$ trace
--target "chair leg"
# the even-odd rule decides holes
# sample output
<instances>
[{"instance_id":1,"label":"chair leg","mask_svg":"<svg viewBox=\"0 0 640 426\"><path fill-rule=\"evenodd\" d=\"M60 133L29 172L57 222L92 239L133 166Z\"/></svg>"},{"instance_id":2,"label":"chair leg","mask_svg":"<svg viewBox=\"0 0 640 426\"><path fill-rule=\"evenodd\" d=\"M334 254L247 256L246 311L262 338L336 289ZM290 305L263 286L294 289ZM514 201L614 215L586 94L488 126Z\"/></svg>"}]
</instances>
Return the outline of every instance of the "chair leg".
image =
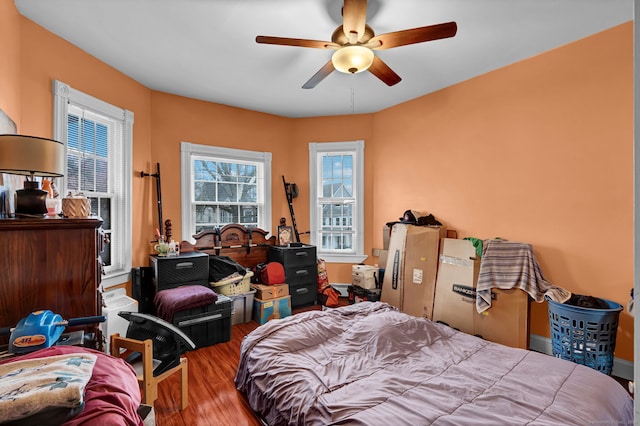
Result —
<instances>
[{"instance_id":1,"label":"chair leg","mask_svg":"<svg viewBox=\"0 0 640 426\"><path fill-rule=\"evenodd\" d=\"M188 361L186 357L181 357L181 369L180 376L181 384L180 388L181 396L181 410L183 410L187 407L188 403Z\"/></svg>"},{"instance_id":2,"label":"chair leg","mask_svg":"<svg viewBox=\"0 0 640 426\"><path fill-rule=\"evenodd\" d=\"M156 399L157 399L158 395L157 382L152 379L143 384L143 390L142 401L144 404L153 406Z\"/></svg>"}]
</instances>

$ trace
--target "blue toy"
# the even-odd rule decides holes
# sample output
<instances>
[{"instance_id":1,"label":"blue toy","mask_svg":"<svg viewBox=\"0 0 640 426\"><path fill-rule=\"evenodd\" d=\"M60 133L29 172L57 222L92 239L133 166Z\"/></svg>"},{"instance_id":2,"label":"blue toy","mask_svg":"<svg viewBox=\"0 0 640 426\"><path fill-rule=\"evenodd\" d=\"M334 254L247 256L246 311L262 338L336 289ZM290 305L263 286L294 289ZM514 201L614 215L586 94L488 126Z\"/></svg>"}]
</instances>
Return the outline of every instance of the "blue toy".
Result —
<instances>
[{"instance_id":1,"label":"blue toy","mask_svg":"<svg viewBox=\"0 0 640 426\"><path fill-rule=\"evenodd\" d=\"M22 354L31 352L52 346L57 342L67 326L76 326L106 321L106 316L99 316L85 317L67 320L63 320L59 314L55 314L49 310L41 310L30 313L27 317L20 320L14 329L7 327L0 329L0 335L11 333L9 344L9 353L16 354Z\"/></svg>"}]
</instances>

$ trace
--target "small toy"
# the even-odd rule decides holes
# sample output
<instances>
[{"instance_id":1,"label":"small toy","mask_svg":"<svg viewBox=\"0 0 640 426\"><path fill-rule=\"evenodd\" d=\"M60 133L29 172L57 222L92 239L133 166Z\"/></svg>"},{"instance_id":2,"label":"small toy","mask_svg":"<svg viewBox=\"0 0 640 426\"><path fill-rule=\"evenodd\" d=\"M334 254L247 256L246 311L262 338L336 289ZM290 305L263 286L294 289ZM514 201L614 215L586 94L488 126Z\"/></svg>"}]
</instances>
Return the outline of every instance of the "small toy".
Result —
<instances>
[{"instance_id":1,"label":"small toy","mask_svg":"<svg viewBox=\"0 0 640 426\"><path fill-rule=\"evenodd\" d=\"M59 314L55 314L49 310L41 310L30 313L27 317L20 320L16 326L12 328L10 327L0 328L0 335L11 334L9 344L9 353L16 354L23 354L50 347L56 343L64 331L67 326L76 326L107 321L105 316L98 316L84 317L67 320L63 320Z\"/></svg>"}]
</instances>

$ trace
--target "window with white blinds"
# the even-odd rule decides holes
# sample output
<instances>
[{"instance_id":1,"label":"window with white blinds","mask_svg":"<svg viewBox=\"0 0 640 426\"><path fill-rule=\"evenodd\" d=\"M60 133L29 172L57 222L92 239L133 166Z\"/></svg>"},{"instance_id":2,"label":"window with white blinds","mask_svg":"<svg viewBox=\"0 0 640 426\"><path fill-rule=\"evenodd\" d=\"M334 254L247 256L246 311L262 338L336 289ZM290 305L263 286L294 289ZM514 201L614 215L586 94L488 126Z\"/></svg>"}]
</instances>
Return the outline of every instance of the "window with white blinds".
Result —
<instances>
[{"instance_id":1,"label":"window with white blinds","mask_svg":"<svg viewBox=\"0 0 640 426\"><path fill-rule=\"evenodd\" d=\"M257 227L270 232L271 224L271 153L250 151L201 145L182 142L181 146L182 240L188 240L195 234L204 230L220 228L227 224L236 223L251 227Z\"/></svg>"},{"instance_id":2,"label":"window with white blinds","mask_svg":"<svg viewBox=\"0 0 640 426\"><path fill-rule=\"evenodd\" d=\"M61 189L63 194L82 194L91 200L91 214L103 218L102 227L109 241L101 255L104 267L105 275L102 280L105 287L128 281L131 265L131 181L132 169L131 162L133 114L73 89L61 82L55 80L54 87L55 106L54 111L54 137L66 144L66 171Z\"/></svg>"}]
</instances>

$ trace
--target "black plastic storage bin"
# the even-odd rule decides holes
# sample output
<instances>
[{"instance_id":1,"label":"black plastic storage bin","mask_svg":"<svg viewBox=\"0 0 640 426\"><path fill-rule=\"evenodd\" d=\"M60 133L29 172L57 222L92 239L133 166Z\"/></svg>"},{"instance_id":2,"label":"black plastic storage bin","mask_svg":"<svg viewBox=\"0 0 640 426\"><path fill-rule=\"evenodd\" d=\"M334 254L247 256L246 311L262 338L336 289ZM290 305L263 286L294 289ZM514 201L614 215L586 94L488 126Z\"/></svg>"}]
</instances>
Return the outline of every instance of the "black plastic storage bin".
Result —
<instances>
[{"instance_id":1,"label":"black plastic storage bin","mask_svg":"<svg viewBox=\"0 0 640 426\"><path fill-rule=\"evenodd\" d=\"M209 281L209 257L208 253L195 252L185 253L178 256L166 256L150 255L150 266L153 270L155 292L170 289L185 285L195 284L207 286Z\"/></svg>"},{"instance_id":2,"label":"black plastic storage bin","mask_svg":"<svg viewBox=\"0 0 640 426\"><path fill-rule=\"evenodd\" d=\"M229 297L222 295L218 295L218 301L204 307L190 309L178 312L174 314L172 323L191 338L197 348L206 347L219 343L229 341L231 337L231 314L233 302Z\"/></svg>"},{"instance_id":3,"label":"black plastic storage bin","mask_svg":"<svg viewBox=\"0 0 640 426\"><path fill-rule=\"evenodd\" d=\"M285 271L285 280L289 287L289 293L291 296L291 308L315 304L317 297L317 283L318 277L317 254L316 246L305 244L290 246L269 246L268 254L267 258L269 262L277 262L282 264Z\"/></svg>"},{"instance_id":4,"label":"black plastic storage bin","mask_svg":"<svg viewBox=\"0 0 640 426\"><path fill-rule=\"evenodd\" d=\"M619 314L622 310L622 306L615 302L599 298L607 308L601 309L581 307L556 302L547 298L553 356L587 366L610 376L613 365Z\"/></svg>"}]
</instances>

